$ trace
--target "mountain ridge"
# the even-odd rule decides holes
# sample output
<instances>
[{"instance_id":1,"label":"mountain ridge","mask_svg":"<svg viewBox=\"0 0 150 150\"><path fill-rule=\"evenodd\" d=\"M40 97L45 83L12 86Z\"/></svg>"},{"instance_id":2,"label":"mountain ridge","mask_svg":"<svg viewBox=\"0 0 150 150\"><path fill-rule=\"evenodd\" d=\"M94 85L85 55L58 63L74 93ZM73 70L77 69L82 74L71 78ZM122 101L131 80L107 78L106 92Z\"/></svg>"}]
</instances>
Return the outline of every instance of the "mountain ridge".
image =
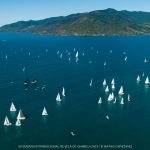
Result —
<instances>
[{"instance_id":1,"label":"mountain ridge","mask_svg":"<svg viewBox=\"0 0 150 150\"><path fill-rule=\"evenodd\" d=\"M24 21L20 21L0 27L0 32L17 32L34 33L38 34L59 35L66 35L83 36L106 35L129 35L146 34L150 34L150 12L134 11L130 11L124 10L118 11L114 9L110 8L103 10L97 10L89 12L72 14L67 16L63 16L53 17L35 21L34 20Z\"/></svg>"}]
</instances>

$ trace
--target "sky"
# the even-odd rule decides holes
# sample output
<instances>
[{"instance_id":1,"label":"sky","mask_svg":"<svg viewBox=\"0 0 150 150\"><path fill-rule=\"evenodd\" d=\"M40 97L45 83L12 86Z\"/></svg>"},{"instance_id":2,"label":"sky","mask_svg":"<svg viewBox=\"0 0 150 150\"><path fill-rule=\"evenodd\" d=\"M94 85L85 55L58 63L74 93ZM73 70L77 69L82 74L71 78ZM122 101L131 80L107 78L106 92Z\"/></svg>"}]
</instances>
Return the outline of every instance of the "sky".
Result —
<instances>
[{"instance_id":1,"label":"sky","mask_svg":"<svg viewBox=\"0 0 150 150\"><path fill-rule=\"evenodd\" d=\"M108 8L113 8L119 10L141 11L143 11L150 12L150 0L0 0L0 26L18 21L27 20L37 20L58 16L65 16L70 14L77 13L87 12L95 10L100 10Z\"/></svg>"}]
</instances>

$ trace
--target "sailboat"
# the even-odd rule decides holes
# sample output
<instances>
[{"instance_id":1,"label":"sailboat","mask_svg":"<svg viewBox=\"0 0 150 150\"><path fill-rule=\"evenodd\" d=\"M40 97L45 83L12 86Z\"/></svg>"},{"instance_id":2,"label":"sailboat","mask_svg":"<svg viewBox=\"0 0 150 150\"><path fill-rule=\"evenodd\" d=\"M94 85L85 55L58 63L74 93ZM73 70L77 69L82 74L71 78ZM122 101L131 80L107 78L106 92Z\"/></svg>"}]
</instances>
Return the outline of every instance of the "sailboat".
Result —
<instances>
[{"instance_id":1,"label":"sailboat","mask_svg":"<svg viewBox=\"0 0 150 150\"><path fill-rule=\"evenodd\" d=\"M77 50L75 57L78 58L79 54Z\"/></svg>"},{"instance_id":2,"label":"sailboat","mask_svg":"<svg viewBox=\"0 0 150 150\"><path fill-rule=\"evenodd\" d=\"M24 73L26 69L24 66L22 70Z\"/></svg>"},{"instance_id":3,"label":"sailboat","mask_svg":"<svg viewBox=\"0 0 150 150\"><path fill-rule=\"evenodd\" d=\"M114 94L112 93L110 93L108 97L108 101L112 101L114 98Z\"/></svg>"},{"instance_id":4,"label":"sailboat","mask_svg":"<svg viewBox=\"0 0 150 150\"><path fill-rule=\"evenodd\" d=\"M26 118L23 114L21 109L20 109L18 114L17 119L22 120L26 119Z\"/></svg>"},{"instance_id":5,"label":"sailboat","mask_svg":"<svg viewBox=\"0 0 150 150\"><path fill-rule=\"evenodd\" d=\"M124 104L124 99L122 97L120 104L124 105L122 104Z\"/></svg>"},{"instance_id":6,"label":"sailboat","mask_svg":"<svg viewBox=\"0 0 150 150\"><path fill-rule=\"evenodd\" d=\"M14 103L12 102L11 104L10 111L15 112L16 110Z\"/></svg>"},{"instance_id":7,"label":"sailboat","mask_svg":"<svg viewBox=\"0 0 150 150\"><path fill-rule=\"evenodd\" d=\"M100 96L98 103L99 104L103 103L102 102L102 100Z\"/></svg>"},{"instance_id":8,"label":"sailboat","mask_svg":"<svg viewBox=\"0 0 150 150\"><path fill-rule=\"evenodd\" d=\"M148 76L147 77L145 81L145 84L150 84Z\"/></svg>"},{"instance_id":9,"label":"sailboat","mask_svg":"<svg viewBox=\"0 0 150 150\"><path fill-rule=\"evenodd\" d=\"M112 85L116 84L115 83L114 77L111 82Z\"/></svg>"},{"instance_id":10,"label":"sailboat","mask_svg":"<svg viewBox=\"0 0 150 150\"><path fill-rule=\"evenodd\" d=\"M5 57L6 61L8 59L8 55L6 53Z\"/></svg>"},{"instance_id":11,"label":"sailboat","mask_svg":"<svg viewBox=\"0 0 150 150\"><path fill-rule=\"evenodd\" d=\"M21 126L21 122L18 118L15 125L17 126Z\"/></svg>"},{"instance_id":12,"label":"sailboat","mask_svg":"<svg viewBox=\"0 0 150 150\"><path fill-rule=\"evenodd\" d=\"M108 85L107 84L105 79L104 78L103 85L104 86Z\"/></svg>"},{"instance_id":13,"label":"sailboat","mask_svg":"<svg viewBox=\"0 0 150 150\"><path fill-rule=\"evenodd\" d=\"M60 58L62 58L62 52L60 55Z\"/></svg>"},{"instance_id":14,"label":"sailboat","mask_svg":"<svg viewBox=\"0 0 150 150\"><path fill-rule=\"evenodd\" d=\"M4 125L7 126L13 125L12 124L9 120L7 116L6 116L4 121Z\"/></svg>"},{"instance_id":15,"label":"sailboat","mask_svg":"<svg viewBox=\"0 0 150 150\"><path fill-rule=\"evenodd\" d=\"M46 108L44 107L42 114L44 116L48 115Z\"/></svg>"},{"instance_id":16,"label":"sailboat","mask_svg":"<svg viewBox=\"0 0 150 150\"><path fill-rule=\"evenodd\" d=\"M109 87L107 86L105 90L105 92L109 92Z\"/></svg>"},{"instance_id":17,"label":"sailboat","mask_svg":"<svg viewBox=\"0 0 150 150\"><path fill-rule=\"evenodd\" d=\"M60 53L58 49L57 54L58 55Z\"/></svg>"},{"instance_id":18,"label":"sailboat","mask_svg":"<svg viewBox=\"0 0 150 150\"><path fill-rule=\"evenodd\" d=\"M140 80L140 76L138 75L136 80L139 82Z\"/></svg>"},{"instance_id":19,"label":"sailboat","mask_svg":"<svg viewBox=\"0 0 150 150\"><path fill-rule=\"evenodd\" d=\"M56 101L61 101L60 94L58 92L56 99Z\"/></svg>"},{"instance_id":20,"label":"sailboat","mask_svg":"<svg viewBox=\"0 0 150 150\"><path fill-rule=\"evenodd\" d=\"M106 64L106 60L104 63L104 66L106 66L107 62Z\"/></svg>"},{"instance_id":21,"label":"sailboat","mask_svg":"<svg viewBox=\"0 0 150 150\"><path fill-rule=\"evenodd\" d=\"M112 89L115 89L115 85L113 83L112 85Z\"/></svg>"},{"instance_id":22,"label":"sailboat","mask_svg":"<svg viewBox=\"0 0 150 150\"><path fill-rule=\"evenodd\" d=\"M118 93L119 95L123 95L124 94L123 90L123 86L122 85Z\"/></svg>"},{"instance_id":23,"label":"sailboat","mask_svg":"<svg viewBox=\"0 0 150 150\"><path fill-rule=\"evenodd\" d=\"M128 101L130 101L130 94L128 94Z\"/></svg>"},{"instance_id":24,"label":"sailboat","mask_svg":"<svg viewBox=\"0 0 150 150\"><path fill-rule=\"evenodd\" d=\"M90 87L92 87L93 79L91 79L90 83Z\"/></svg>"},{"instance_id":25,"label":"sailboat","mask_svg":"<svg viewBox=\"0 0 150 150\"><path fill-rule=\"evenodd\" d=\"M145 57L144 62L145 63L149 62L148 61Z\"/></svg>"},{"instance_id":26,"label":"sailboat","mask_svg":"<svg viewBox=\"0 0 150 150\"><path fill-rule=\"evenodd\" d=\"M63 86L62 92L62 96L66 96L65 93L65 88Z\"/></svg>"}]
</instances>

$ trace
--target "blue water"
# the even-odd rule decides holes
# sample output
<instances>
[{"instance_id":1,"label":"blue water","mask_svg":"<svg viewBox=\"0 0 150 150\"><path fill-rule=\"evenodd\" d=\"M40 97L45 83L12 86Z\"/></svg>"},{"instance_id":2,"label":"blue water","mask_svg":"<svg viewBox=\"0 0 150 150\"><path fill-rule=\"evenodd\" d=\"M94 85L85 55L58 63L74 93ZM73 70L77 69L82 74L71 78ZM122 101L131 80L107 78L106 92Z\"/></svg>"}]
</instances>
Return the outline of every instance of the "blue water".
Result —
<instances>
[{"instance_id":1,"label":"blue water","mask_svg":"<svg viewBox=\"0 0 150 150\"><path fill-rule=\"evenodd\" d=\"M26 34L0 33L0 149L15 150L20 145L49 144L47 145L62 144L71 144L102 145L106 144L113 145L132 145L134 150L148 150L150 146L149 140L150 138L150 86L145 86L144 83L146 76L150 77L150 36L131 36L89 37L74 37L52 36L46 36ZM116 85L115 94L118 100L116 104L107 102L108 94L105 94L102 83L105 78L110 86L111 79L115 77ZM16 127L15 124L17 114L20 107L27 119L23 121L21 127ZM25 90L23 83L26 79L32 80L35 77L38 81L36 89L30 86L28 90ZM125 93L124 97L125 105L119 105L120 100L117 93L121 85L123 85ZM66 96L59 104L55 100L57 93L62 91L63 85L66 90ZM6 114L12 123L12 126L8 127L3 126L3 122ZM13 101L17 109L17 113L10 113L9 109L12 101ZM44 105L49 114L46 118L41 115ZM141 82L137 84L136 80L137 74L142 75L143 71L145 75L143 78L141 75ZM74 49L79 51L79 61L75 63L75 54ZM98 100L101 95L104 104L98 104ZM126 101L128 92L131 96L131 102ZM67 51L71 52L71 60L69 63ZM91 78L93 78L93 85L91 88L89 85ZM58 49L62 55L62 60L57 54ZM126 54L128 58L127 62L123 61ZM145 56L149 61L148 63L144 63ZM73 131L77 135L73 136L69 132ZM45 89L41 89L43 85L47 85ZM105 115L109 115L110 119L106 119ZM106 67L103 66L105 60L107 63ZM23 67L26 68L25 72L22 71ZM8 59L4 59L7 53ZM81 56L84 51L85 56ZM27 55L30 51L31 55Z\"/></svg>"}]
</instances>

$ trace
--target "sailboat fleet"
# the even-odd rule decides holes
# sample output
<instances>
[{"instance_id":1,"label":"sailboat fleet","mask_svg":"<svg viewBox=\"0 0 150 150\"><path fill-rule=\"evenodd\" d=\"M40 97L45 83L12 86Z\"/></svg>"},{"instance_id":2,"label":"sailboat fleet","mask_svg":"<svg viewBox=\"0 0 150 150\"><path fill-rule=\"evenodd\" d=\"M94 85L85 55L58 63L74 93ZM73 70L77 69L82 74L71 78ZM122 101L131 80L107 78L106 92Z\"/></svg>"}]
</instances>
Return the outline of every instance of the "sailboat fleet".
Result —
<instances>
[{"instance_id":1,"label":"sailboat fleet","mask_svg":"<svg viewBox=\"0 0 150 150\"><path fill-rule=\"evenodd\" d=\"M109 95L108 96L107 101L109 102L113 102L114 104L118 101L118 103L120 100L120 105L124 105L125 104L124 99L124 90L123 86L120 86L120 89L118 91L118 100L117 99L115 96L114 92L115 86L115 79L113 78L110 83L110 84L107 84L107 83L106 79L104 79L102 84L105 88L105 93ZM131 101L130 94L127 95L127 100L128 102ZM102 104L102 98L100 97L98 101L98 104ZM112 90L109 89L109 85L113 88L111 88Z\"/></svg>"},{"instance_id":2,"label":"sailboat fleet","mask_svg":"<svg viewBox=\"0 0 150 150\"><path fill-rule=\"evenodd\" d=\"M22 110L20 109L17 116L15 126L21 126L22 124L21 125L21 120L27 119L26 118L22 112ZM12 124L6 115L4 122L4 126L11 126ZM10 108L10 112L16 112L17 110L13 102L12 101Z\"/></svg>"},{"instance_id":3,"label":"sailboat fleet","mask_svg":"<svg viewBox=\"0 0 150 150\"><path fill-rule=\"evenodd\" d=\"M21 126L22 124L22 122L21 121L26 119L26 118L21 109L20 109L16 118L16 121L15 126ZM62 91L60 96L59 92L56 97L56 101L61 102L62 101L61 94L63 98L64 97L66 96L65 88L63 86ZM4 122L4 125L7 126L11 126L12 124L6 115ZM13 102L12 101L10 108L10 112L16 112L17 110ZM42 116L48 116L48 111L47 113L46 107L44 107L42 112Z\"/></svg>"},{"instance_id":4,"label":"sailboat fleet","mask_svg":"<svg viewBox=\"0 0 150 150\"><path fill-rule=\"evenodd\" d=\"M115 79L114 78L110 81L112 82L107 82L107 81L105 78L102 83L104 90L104 91L107 96L106 101L111 102L109 103L113 102L115 104L117 101L120 105L124 105L127 101L130 102L131 101L131 97L130 94L126 94L128 95L125 97L126 93L124 92L124 88L121 84L120 87L116 92L116 88L118 88L116 85ZM20 126L22 125L22 121L26 119L26 118L21 109L20 109L17 116L15 124L15 126ZM62 91L57 93L56 98L56 102L61 102L66 95L65 89L66 88L62 87ZM79 51L74 48L73 50L74 52L73 57L76 59L74 59L77 63L79 60ZM12 124L8 117L9 116L6 116L3 124L6 126L11 126ZM17 110L13 102L12 101L10 108L10 112L16 112ZM143 73L140 77L140 75L137 75L136 81L139 82L141 82L142 78L145 76L144 71ZM42 116L48 116L48 113L46 107L44 107L42 112ZM65 56L64 55L60 50L59 51L58 49L57 54L61 59ZM71 54L67 49L66 52L68 56L68 60L71 61L71 59L72 61ZM146 85L150 85L149 77L147 76L144 83ZM103 104L104 98L102 101L102 97L99 97L98 102L98 104ZM91 79L90 82L90 87L94 86L93 85L93 79ZM124 58L124 61L127 61L128 57L126 55ZM146 57L144 60L144 63L148 63L148 61ZM80 53L80 57L85 55L84 51L83 53ZM103 64L105 67L107 64L107 62L105 60ZM26 67L23 67L22 70L24 73L26 69ZM5 56L6 61L8 58L7 53ZM110 116L106 115L106 119L109 119L109 117ZM28 55L30 56L31 54L29 51ZM92 63L91 59L89 62L90 63ZM44 89L45 87L43 86L42 88ZM98 50L97 53L98 54L99 54ZM45 51L48 52L48 50ZM109 52L112 53L112 51ZM38 58L40 58L39 55ZM127 96L127 100L126 99Z\"/></svg>"}]
</instances>

